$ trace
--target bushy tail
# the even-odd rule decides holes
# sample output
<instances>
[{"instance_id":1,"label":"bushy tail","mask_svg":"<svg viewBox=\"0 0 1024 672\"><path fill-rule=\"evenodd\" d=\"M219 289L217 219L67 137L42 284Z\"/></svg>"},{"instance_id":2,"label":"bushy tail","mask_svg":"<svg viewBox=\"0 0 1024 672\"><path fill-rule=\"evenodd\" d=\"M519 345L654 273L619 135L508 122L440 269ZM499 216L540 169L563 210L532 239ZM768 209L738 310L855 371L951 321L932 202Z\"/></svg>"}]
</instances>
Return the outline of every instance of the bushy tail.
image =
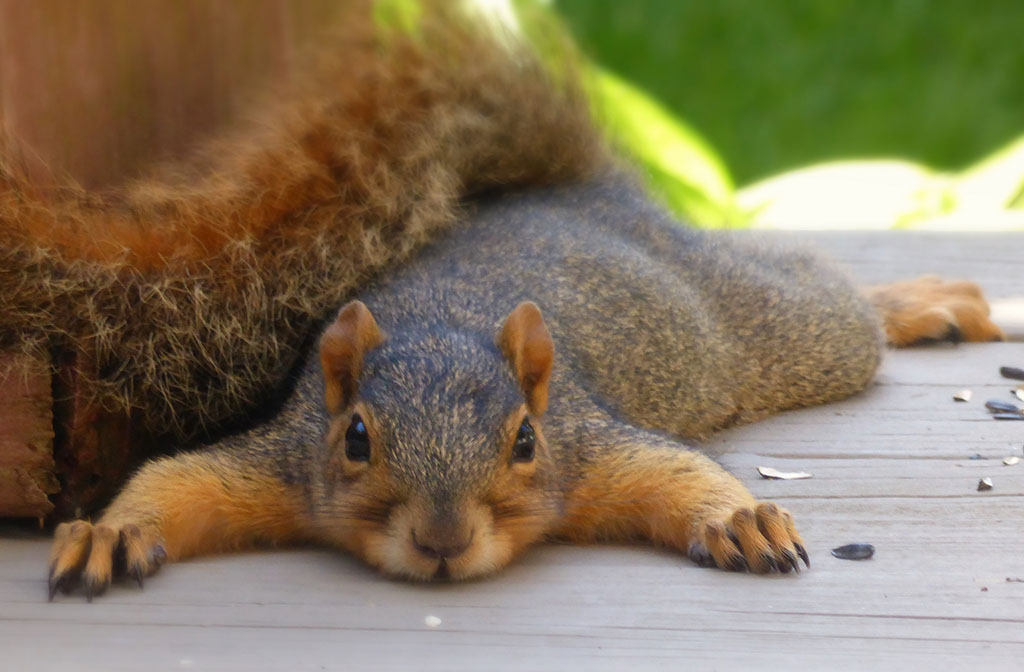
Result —
<instances>
[{"instance_id":1,"label":"bushy tail","mask_svg":"<svg viewBox=\"0 0 1024 672\"><path fill-rule=\"evenodd\" d=\"M433 8L411 34L380 31L365 5L345 12L332 39L312 57L307 71L241 127L213 141L189 161L107 194L88 193L72 184L42 192L21 176L12 146L0 142L0 347L76 353L79 376L109 409L130 412L151 431L190 436L237 416L283 378L315 323L365 279L401 259L455 219L461 198L491 188L576 180L601 166L604 156L580 92L565 83L555 85L542 64L525 47L510 47L464 16Z\"/></svg>"}]
</instances>

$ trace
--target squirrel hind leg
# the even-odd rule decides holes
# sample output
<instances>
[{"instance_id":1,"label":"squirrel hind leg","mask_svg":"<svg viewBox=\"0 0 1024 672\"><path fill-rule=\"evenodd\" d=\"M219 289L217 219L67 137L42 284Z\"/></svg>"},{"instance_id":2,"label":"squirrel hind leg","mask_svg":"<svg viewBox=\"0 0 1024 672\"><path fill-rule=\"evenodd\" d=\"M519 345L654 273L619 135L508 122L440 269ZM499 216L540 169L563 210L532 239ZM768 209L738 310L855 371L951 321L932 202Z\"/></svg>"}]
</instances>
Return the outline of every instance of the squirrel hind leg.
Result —
<instances>
[{"instance_id":1,"label":"squirrel hind leg","mask_svg":"<svg viewBox=\"0 0 1024 672\"><path fill-rule=\"evenodd\" d=\"M918 279L865 288L865 294L879 312L882 319L888 343L900 347L938 341L962 342L987 342L1005 340L1005 333L989 319L990 310L981 288L973 282L944 282L936 276L925 276Z\"/></svg>"}]
</instances>

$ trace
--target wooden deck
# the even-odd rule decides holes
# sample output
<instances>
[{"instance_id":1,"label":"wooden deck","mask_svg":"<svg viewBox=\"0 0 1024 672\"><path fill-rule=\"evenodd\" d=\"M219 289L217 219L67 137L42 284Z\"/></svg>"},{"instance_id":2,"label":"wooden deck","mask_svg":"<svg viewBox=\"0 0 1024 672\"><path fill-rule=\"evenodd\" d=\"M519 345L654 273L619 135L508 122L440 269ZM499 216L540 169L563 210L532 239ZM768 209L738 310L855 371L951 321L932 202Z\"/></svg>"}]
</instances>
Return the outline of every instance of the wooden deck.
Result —
<instances>
[{"instance_id":1,"label":"wooden deck","mask_svg":"<svg viewBox=\"0 0 1024 672\"><path fill-rule=\"evenodd\" d=\"M792 412L717 436L710 444L759 497L773 499L792 509L811 553L812 569L797 576L754 577L697 568L675 554L644 548L546 546L536 549L493 579L465 584L426 586L387 581L344 555L307 549L206 558L166 567L140 590L124 583L90 605L80 595L46 603L47 540L15 527L0 528L0 668L14 670L488 670L629 670L685 668L724 670L1024 670L1024 463L1004 467L1003 457L1024 455L1024 423L989 420L982 404L988 398L1007 398L1011 383L997 373L1000 365L1024 366L1024 343L942 346L891 353L875 385L858 397L829 407ZM1024 294L1024 235L840 234L802 234L847 263L858 280L875 283L932 271L978 279L1012 320ZM858 563L830 557L831 547L862 541L877 547L875 559ZM809 481L763 481L754 471L759 464L814 473ZM971 403L955 403L950 396L964 387L974 391ZM993 478L993 491L975 491L982 476ZM1021 321L1010 331L1024 336Z\"/></svg>"}]
</instances>

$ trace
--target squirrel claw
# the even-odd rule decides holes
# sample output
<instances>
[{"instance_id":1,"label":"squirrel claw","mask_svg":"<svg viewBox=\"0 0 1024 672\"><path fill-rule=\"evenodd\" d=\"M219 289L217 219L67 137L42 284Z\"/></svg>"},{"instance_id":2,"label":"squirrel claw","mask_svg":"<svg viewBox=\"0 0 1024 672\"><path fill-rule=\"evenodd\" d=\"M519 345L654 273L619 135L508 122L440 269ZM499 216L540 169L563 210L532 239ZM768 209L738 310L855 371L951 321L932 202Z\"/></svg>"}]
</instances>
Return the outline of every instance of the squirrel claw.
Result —
<instances>
[{"instance_id":1,"label":"squirrel claw","mask_svg":"<svg viewBox=\"0 0 1024 672\"><path fill-rule=\"evenodd\" d=\"M151 573L157 569L165 563L167 559L167 553L163 545L158 543L151 548L148 559L151 569Z\"/></svg>"},{"instance_id":2,"label":"squirrel claw","mask_svg":"<svg viewBox=\"0 0 1024 672\"><path fill-rule=\"evenodd\" d=\"M709 564L731 571L749 571L760 574L800 572L799 560L803 559L809 568L809 558L789 513L772 503L762 503L754 507L742 507L720 514L703 525L698 537L688 547L688 554L697 564L704 565L701 549L712 559Z\"/></svg>"},{"instance_id":3,"label":"squirrel claw","mask_svg":"<svg viewBox=\"0 0 1024 672\"><path fill-rule=\"evenodd\" d=\"M804 562L807 568L810 568L810 562L808 554L802 544L798 543L794 543L795 548L800 557Z\"/></svg>"},{"instance_id":4,"label":"squirrel claw","mask_svg":"<svg viewBox=\"0 0 1024 672\"><path fill-rule=\"evenodd\" d=\"M775 560L775 558L768 554L761 554L761 562L768 567L769 572L777 571L781 573L788 573L789 569L785 563L780 563Z\"/></svg>"},{"instance_id":5,"label":"squirrel claw","mask_svg":"<svg viewBox=\"0 0 1024 672\"><path fill-rule=\"evenodd\" d=\"M54 575L54 568L51 568L50 575L48 583L49 593L48 601L52 602L58 591L62 589L62 585L64 582L65 577L61 576L59 577Z\"/></svg>"},{"instance_id":6,"label":"squirrel claw","mask_svg":"<svg viewBox=\"0 0 1024 672\"><path fill-rule=\"evenodd\" d=\"M795 552L785 549L782 551L783 561L779 563L781 573L787 573L792 570L796 573L800 573L799 560Z\"/></svg>"},{"instance_id":7,"label":"squirrel claw","mask_svg":"<svg viewBox=\"0 0 1024 672\"><path fill-rule=\"evenodd\" d=\"M165 549L158 543L154 543L152 532L144 532L136 525L128 524L121 527L77 521L60 525L56 531L48 582L49 600L53 601L57 592L70 593L80 585L88 602L107 591L114 576L128 576L143 587L144 577L157 569L168 558Z\"/></svg>"},{"instance_id":8,"label":"squirrel claw","mask_svg":"<svg viewBox=\"0 0 1024 672\"><path fill-rule=\"evenodd\" d=\"M730 556L726 567L729 571L744 572L749 571L749 566L745 558L740 554L738 553Z\"/></svg>"},{"instance_id":9,"label":"squirrel claw","mask_svg":"<svg viewBox=\"0 0 1024 672\"><path fill-rule=\"evenodd\" d=\"M48 580L48 601L53 602L59 593L63 595L69 595L77 588L83 584L82 578L80 574L81 569L69 571L59 572L51 570L51 574Z\"/></svg>"},{"instance_id":10,"label":"squirrel claw","mask_svg":"<svg viewBox=\"0 0 1024 672\"><path fill-rule=\"evenodd\" d=\"M141 566L136 564L128 571L128 575L136 580L137 583L140 590L143 589L144 580L143 579L143 572Z\"/></svg>"}]
</instances>

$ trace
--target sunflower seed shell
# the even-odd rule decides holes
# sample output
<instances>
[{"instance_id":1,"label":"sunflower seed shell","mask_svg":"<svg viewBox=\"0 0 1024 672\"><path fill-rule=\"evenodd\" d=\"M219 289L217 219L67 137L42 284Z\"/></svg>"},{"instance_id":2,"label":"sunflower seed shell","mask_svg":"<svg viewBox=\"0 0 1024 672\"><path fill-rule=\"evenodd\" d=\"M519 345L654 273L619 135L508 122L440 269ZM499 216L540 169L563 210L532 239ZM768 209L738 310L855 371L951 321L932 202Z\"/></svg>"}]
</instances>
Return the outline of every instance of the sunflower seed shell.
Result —
<instances>
[{"instance_id":1,"label":"sunflower seed shell","mask_svg":"<svg viewBox=\"0 0 1024 672\"><path fill-rule=\"evenodd\" d=\"M762 478L776 480L795 480L811 478L812 474L805 472L783 472L770 467L760 466L756 469Z\"/></svg>"},{"instance_id":2,"label":"sunflower seed shell","mask_svg":"<svg viewBox=\"0 0 1024 672\"><path fill-rule=\"evenodd\" d=\"M849 544L832 549L831 553L835 558L850 560L864 560L869 559L874 555L875 547L870 544L855 543Z\"/></svg>"},{"instance_id":3,"label":"sunflower seed shell","mask_svg":"<svg viewBox=\"0 0 1024 672\"><path fill-rule=\"evenodd\" d=\"M1013 367L1005 366L1000 368L1000 374L1004 377L1019 380L1024 380L1024 369Z\"/></svg>"},{"instance_id":4,"label":"sunflower seed shell","mask_svg":"<svg viewBox=\"0 0 1024 672\"><path fill-rule=\"evenodd\" d=\"M1021 408L1013 403L995 399L990 399L985 402L985 405L988 410L992 412L1005 413L1021 413Z\"/></svg>"}]
</instances>

